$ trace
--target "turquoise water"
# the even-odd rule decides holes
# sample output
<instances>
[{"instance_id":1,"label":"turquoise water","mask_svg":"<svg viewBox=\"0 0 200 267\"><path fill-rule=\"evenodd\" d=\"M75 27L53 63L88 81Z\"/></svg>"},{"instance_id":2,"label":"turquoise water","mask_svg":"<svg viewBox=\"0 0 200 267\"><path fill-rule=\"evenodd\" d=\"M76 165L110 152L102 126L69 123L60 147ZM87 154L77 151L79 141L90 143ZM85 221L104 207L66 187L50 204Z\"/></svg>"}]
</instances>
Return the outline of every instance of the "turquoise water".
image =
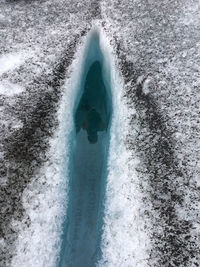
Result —
<instances>
[{"instance_id":1,"label":"turquoise water","mask_svg":"<svg viewBox=\"0 0 200 267\"><path fill-rule=\"evenodd\" d=\"M88 267L95 266L97 259L100 255L100 245L102 228L103 212L103 203L106 178L106 169L107 155L109 140L109 125L111 113L111 105L108 94L109 88L106 88L102 73L101 61L95 60L90 66L85 78L81 97L74 115L76 138L71 157L71 171L70 184L69 203L64 235L59 267Z\"/></svg>"}]
</instances>

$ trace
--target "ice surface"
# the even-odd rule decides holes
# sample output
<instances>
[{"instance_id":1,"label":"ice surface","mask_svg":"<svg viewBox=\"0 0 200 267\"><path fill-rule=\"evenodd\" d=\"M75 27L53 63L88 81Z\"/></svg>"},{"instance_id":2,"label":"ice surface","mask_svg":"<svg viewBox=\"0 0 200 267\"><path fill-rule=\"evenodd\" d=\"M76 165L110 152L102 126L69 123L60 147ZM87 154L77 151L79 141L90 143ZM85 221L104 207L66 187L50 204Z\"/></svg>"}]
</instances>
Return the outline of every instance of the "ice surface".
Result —
<instances>
[{"instance_id":1,"label":"ice surface","mask_svg":"<svg viewBox=\"0 0 200 267\"><path fill-rule=\"evenodd\" d=\"M45 1L0 1L0 33L1 37L0 48L1 56L29 50L35 51L35 56L19 66L2 73L2 80L27 88L22 94L0 95L0 139L1 213L0 222L2 231L0 246L0 258L2 266L9 266L12 258L12 266L56 266L60 248L61 223L66 212L68 180L62 180L63 176L68 177L63 165L68 159L69 147L62 142L66 139L67 129L73 129L73 121L70 116L78 93L75 89L81 73L83 58L87 45L82 47L85 35L97 19L106 36L101 35L101 48L106 54L107 66L112 69L113 106L117 107L113 112L113 123L110 130L116 133L111 138L109 159L109 173L107 180L104 225L102 236L102 256L98 264L102 266L156 266L198 266L200 261L199 256L199 174L200 150L199 123L200 15L199 0L158 1L134 0L82 1L49 0ZM150 82L144 83L149 76ZM62 88L64 78L66 82Z\"/></svg>"},{"instance_id":2,"label":"ice surface","mask_svg":"<svg viewBox=\"0 0 200 267\"><path fill-rule=\"evenodd\" d=\"M126 86L125 94L130 110L135 109L137 113L132 115L128 139L129 149L140 157L140 162L136 169L139 177L139 182L145 209L140 214L146 222L145 228L150 238L152 247L146 259L131 264L131 266L159 266L163 265L178 266L194 266L199 264L199 238L197 233L199 228L199 220L197 214L199 199L197 195L198 188L196 178L199 174L200 149L199 134L199 113L198 109L199 97L199 84L200 80L199 71L199 43L200 37L199 30L199 1L167 1L163 2L153 1L140 1L134 0L131 5L128 1L101 1L102 16L105 21L106 32L113 37L120 64ZM137 120L139 129L135 129L138 135L135 140L134 124ZM148 76L152 80L146 85L145 80ZM130 266L127 261L123 261L122 266ZM111 253L106 255L111 259Z\"/></svg>"}]
</instances>

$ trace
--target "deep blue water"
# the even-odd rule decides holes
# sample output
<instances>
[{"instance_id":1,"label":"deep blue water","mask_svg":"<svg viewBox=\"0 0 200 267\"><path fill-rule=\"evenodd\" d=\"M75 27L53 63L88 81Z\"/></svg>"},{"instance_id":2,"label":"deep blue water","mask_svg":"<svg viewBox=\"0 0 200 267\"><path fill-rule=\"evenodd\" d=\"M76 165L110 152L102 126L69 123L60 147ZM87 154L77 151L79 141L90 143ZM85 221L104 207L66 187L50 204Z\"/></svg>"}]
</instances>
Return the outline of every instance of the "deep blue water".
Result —
<instances>
[{"instance_id":1,"label":"deep blue water","mask_svg":"<svg viewBox=\"0 0 200 267\"><path fill-rule=\"evenodd\" d=\"M75 134L74 138L76 139L71 153L71 167L69 198L69 202L66 221L64 225L65 226L60 257L59 267L89 267L94 266L101 253L100 249L103 215L104 194L106 179L106 172L107 154L109 142L109 124L111 117L111 103L109 95L110 88L106 87L102 70L102 63L99 59L92 61L83 81L84 85L74 115Z\"/></svg>"}]
</instances>

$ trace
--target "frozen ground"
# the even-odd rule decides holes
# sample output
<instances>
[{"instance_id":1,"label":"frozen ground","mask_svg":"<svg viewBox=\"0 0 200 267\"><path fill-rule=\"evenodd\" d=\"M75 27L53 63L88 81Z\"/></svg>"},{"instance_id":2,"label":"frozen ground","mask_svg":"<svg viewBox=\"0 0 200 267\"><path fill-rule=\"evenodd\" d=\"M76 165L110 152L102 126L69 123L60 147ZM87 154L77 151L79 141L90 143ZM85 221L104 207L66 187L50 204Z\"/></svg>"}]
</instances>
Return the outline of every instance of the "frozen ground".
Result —
<instances>
[{"instance_id":1,"label":"frozen ground","mask_svg":"<svg viewBox=\"0 0 200 267\"><path fill-rule=\"evenodd\" d=\"M72 88L73 76L82 54L81 48L85 41L85 37L95 20L104 31L103 47L110 47L113 85L114 104L119 122L114 120L111 141L108 183L106 189L106 201L102 247L102 256L98 263L99 266L141 267L148 266L199 266L199 213L200 165L199 117L200 57L200 0L153 1L149 0L117 1L64 1L44 1L6 0L0 2L0 138L0 178L1 184L0 201L1 205L0 232L0 267L11 266L56 266L56 259L60 246L61 222L66 210L67 182L62 180L61 163L67 150L62 144L63 130L72 127L70 115L71 103L65 101L75 97ZM70 119L61 127L62 113Z\"/></svg>"}]
</instances>

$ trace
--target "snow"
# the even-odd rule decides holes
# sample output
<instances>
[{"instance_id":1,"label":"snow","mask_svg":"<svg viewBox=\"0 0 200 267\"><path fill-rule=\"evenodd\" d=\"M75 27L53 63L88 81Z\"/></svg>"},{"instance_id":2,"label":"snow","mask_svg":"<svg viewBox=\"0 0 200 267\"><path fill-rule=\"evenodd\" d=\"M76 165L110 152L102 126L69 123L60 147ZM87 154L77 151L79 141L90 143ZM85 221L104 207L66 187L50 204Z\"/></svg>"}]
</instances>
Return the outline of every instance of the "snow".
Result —
<instances>
[{"instance_id":1,"label":"snow","mask_svg":"<svg viewBox=\"0 0 200 267\"><path fill-rule=\"evenodd\" d=\"M2 94L8 96L12 96L23 92L24 90L25 89L21 86L16 84L14 84L8 81L3 80L5 81L1 81L0 84L0 94Z\"/></svg>"},{"instance_id":2,"label":"snow","mask_svg":"<svg viewBox=\"0 0 200 267\"><path fill-rule=\"evenodd\" d=\"M148 78L144 81L143 86L143 88L142 89L144 94L146 95L150 93L150 86L151 80L152 79Z\"/></svg>"},{"instance_id":3,"label":"snow","mask_svg":"<svg viewBox=\"0 0 200 267\"><path fill-rule=\"evenodd\" d=\"M7 21L4 15L2 14L0 14L0 25L2 25L6 24Z\"/></svg>"},{"instance_id":4,"label":"snow","mask_svg":"<svg viewBox=\"0 0 200 267\"><path fill-rule=\"evenodd\" d=\"M4 54L0 56L0 75L8 71L11 71L23 64L26 58L24 54L22 53L7 53L9 54Z\"/></svg>"},{"instance_id":5,"label":"snow","mask_svg":"<svg viewBox=\"0 0 200 267\"><path fill-rule=\"evenodd\" d=\"M140 162L136 168L143 199L147 200L143 202L145 211L144 218L151 223L145 225L149 236L152 247L146 260L147 266L157 266L166 265L175 266L179 265L194 266L199 264L198 242L199 238L197 233L200 226L195 222L199 220L197 215L199 198L198 193L198 183L196 177L199 177L199 153L200 149L199 134L199 84L200 80L199 69L200 64L199 57L199 43L200 37L199 30L199 0L190 1L167 1L163 2L153 1L135 1L131 3L127 1L101 1L102 18L105 22L106 33L113 37L115 46L119 60L120 68L123 72L126 90L125 94L130 112L132 108L136 110L136 115L132 116L128 137L128 143L131 151L139 156ZM158 155L163 139L170 143L173 162L165 166L165 160L166 156ZM171 210L176 204L176 211L171 214L165 211L168 204L167 197L171 201ZM138 123L137 138L132 133L136 121ZM179 230L179 235L173 234L174 244L170 244L171 233L174 233ZM185 227L189 221L194 225L195 230L191 232L192 226ZM167 196L166 201L163 201L162 197L164 189ZM187 233L191 240L186 242L184 238ZM161 128L159 124L159 116L161 116ZM183 197L182 203L177 202ZM172 195L177 196L172 201ZM143 266L142 261L137 266ZM179 214L185 215L179 218ZM144 242L148 244L148 238ZM182 243L182 247L176 245ZM122 259L120 253L118 259ZM187 254L187 262L184 261ZM178 136L173 134L179 132ZM173 224L168 223L173 220ZM193 249L190 244L194 244Z\"/></svg>"},{"instance_id":6,"label":"snow","mask_svg":"<svg viewBox=\"0 0 200 267\"><path fill-rule=\"evenodd\" d=\"M149 94L151 90L150 89L151 85L152 87L152 78L150 77L145 77L145 75L140 75L137 79L137 80L136 84L138 85L142 85L142 91L145 95Z\"/></svg>"},{"instance_id":7,"label":"snow","mask_svg":"<svg viewBox=\"0 0 200 267\"><path fill-rule=\"evenodd\" d=\"M19 94L26 90L25 89L24 87L16 83L13 83L7 79L1 79L2 75L8 72L11 72L16 69L23 64L24 64L25 61L32 56L34 55L29 51L29 53L26 51L27 52L10 53L4 54L0 56L0 94L10 97L15 95L18 94Z\"/></svg>"}]
</instances>

